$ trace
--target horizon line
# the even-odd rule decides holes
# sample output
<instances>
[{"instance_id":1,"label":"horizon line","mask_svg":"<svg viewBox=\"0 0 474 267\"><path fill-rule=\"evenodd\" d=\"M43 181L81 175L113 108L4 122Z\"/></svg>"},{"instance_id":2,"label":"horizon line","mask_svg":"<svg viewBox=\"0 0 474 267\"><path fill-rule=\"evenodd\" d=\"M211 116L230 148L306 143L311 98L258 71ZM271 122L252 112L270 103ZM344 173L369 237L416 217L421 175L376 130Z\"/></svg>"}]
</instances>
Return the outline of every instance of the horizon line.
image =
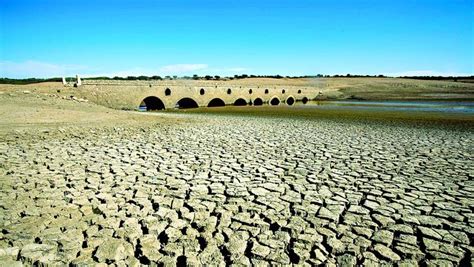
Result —
<instances>
[{"instance_id":1,"label":"horizon line","mask_svg":"<svg viewBox=\"0 0 474 267\"><path fill-rule=\"evenodd\" d=\"M449 78L463 78L465 77L474 78L474 74L448 75L405 75L375 74L337 74L293 75L270 74L260 75L241 73L243 74L227 75L210 75L212 74L199 75L195 74L191 75L128 75L117 75L113 76L109 75L83 75L79 74L69 75L64 75L44 77L32 76L24 78L12 78L4 76L0 78L1 79L19 80L38 79L46 79L69 78L74 78L78 76L83 79L106 78L110 79L119 78L125 79L128 78L139 78L172 79L204 78L208 77L213 78L217 77L221 79L228 78L280 78L327 78L336 77L340 78L361 77L369 77L373 78L380 77L394 78L409 77L421 77L419 78L429 77L438 78L436 77Z\"/></svg>"}]
</instances>

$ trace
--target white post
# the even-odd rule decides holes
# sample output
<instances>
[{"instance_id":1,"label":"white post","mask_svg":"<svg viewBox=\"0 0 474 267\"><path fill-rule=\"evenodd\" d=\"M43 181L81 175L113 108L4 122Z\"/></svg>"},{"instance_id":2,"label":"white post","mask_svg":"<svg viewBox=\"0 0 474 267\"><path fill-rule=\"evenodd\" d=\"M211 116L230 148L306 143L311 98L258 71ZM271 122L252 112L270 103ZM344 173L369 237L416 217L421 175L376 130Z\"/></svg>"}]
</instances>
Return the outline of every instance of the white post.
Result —
<instances>
[{"instance_id":1,"label":"white post","mask_svg":"<svg viewBox=\"0 0 474 267\"><path fill-rule=\"evenodd\" d=\"M81 80L79 76L80 75L76 75L76 82L77 86L81 86L82 85Z\"/></svg>"},{"instance_id":2,"label":"white post","mask_svg":"<svg viewBox=\"0 0 474 267\"><path fill-rule=\"evenodd\" d=\"M62 83L65 87L67 84L65 77L62 77Z\"/></svg>"}]
</instances>

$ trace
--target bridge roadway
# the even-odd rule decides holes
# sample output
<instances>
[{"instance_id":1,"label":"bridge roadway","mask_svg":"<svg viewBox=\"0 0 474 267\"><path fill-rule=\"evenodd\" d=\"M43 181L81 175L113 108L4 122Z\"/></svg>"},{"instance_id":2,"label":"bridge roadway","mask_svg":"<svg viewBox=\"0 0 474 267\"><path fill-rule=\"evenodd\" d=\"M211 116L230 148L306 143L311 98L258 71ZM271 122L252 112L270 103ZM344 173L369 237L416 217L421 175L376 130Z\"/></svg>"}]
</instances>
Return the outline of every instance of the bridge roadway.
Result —
<instances>
[{"instance_id":1,"label":"bridge roadway","mask_svg":"<svg viewBox=\"0 0 474 267\"><path fill-rule=\"evenodd\" d=\"M303 86L284 84L254 85L223 82L218 82L212 83L208 81L171 81L101 81L85 80L81 88L100 92L108 97L102 101L108 102L116 102L117 108L130 109L135 109L158 110L176 108L212 107L230 105L236 105L240 106L251 105L293 105L297 102L305 103L317 96L318 92L317 88L309 86Z\"/></svg>"}]
</instances>

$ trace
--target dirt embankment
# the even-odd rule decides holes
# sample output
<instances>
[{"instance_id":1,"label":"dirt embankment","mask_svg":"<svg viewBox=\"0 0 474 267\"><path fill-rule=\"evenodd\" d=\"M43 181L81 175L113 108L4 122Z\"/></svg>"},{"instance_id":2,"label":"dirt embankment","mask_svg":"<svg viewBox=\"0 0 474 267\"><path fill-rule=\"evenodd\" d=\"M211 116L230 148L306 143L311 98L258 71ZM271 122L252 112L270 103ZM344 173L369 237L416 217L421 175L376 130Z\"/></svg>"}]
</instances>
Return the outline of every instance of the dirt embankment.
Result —
<instances>
[{"instance_id":1,"label":"dirt embankment","mask_svg":"<svg viewBox=\"0 0 474 267\"><path fill-rule=\"evenodd\" d=\"M41 93L26 90L22 91L0 92L0 136L4 137L12 134L48 132L54 130L61 130L69 128L74 128L78 130L90 128L119 127L125 126L146 127L153 124L160 123L175 123L179 121L185 121L180 119L171 119L161 116L143 116L139 114L107 108L93 103L81 98L61 96L50 94Z\"/></svg>"}]
</instances>

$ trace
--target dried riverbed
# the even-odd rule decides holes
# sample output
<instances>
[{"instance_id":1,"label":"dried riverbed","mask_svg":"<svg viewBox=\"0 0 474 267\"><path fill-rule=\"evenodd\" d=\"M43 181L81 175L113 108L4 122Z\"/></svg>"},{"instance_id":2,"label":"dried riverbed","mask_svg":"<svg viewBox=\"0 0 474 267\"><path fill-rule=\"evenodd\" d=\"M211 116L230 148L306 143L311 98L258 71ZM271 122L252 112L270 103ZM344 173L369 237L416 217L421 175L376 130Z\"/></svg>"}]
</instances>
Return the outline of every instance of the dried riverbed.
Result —
<instances>
[{"instance_id":1,"label":"dried riverbed","mask_svg":"<svg viewBox=\"0 0 474 267\"><path fill-rule=\"evenodd\" d=\"M188 114L194 121L173 125L168 123L141 128L107 128L77 132L66 130L57 136L30 138L6 138L0 144L0 263L7 265L20 264L108 264L125 265L154 264L225 265L225 262L243 265L334 264L346 266L365 264L450 265L468 265L473 262L474 198L473 132L469 129L450 127L424 127L412 125L349 121L300 119L246 116Z\"/></svg>"}]
</instances>

